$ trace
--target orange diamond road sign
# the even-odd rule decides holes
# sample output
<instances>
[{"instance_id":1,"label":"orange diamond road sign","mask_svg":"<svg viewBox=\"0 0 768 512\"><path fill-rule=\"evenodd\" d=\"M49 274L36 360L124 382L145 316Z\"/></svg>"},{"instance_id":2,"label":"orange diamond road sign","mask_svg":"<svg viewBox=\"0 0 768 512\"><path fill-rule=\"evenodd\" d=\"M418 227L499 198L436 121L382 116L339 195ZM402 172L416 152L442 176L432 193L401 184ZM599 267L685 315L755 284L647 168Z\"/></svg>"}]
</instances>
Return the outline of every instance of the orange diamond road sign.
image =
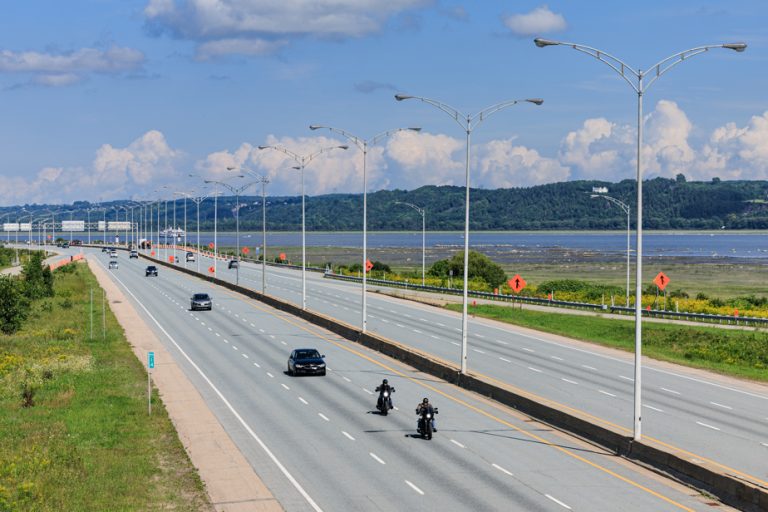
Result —
<instances>
[{"instance_id":1,"label":"orange diamond road sign","mask_svg":"<svg viewBox=\"0 0 768 512\"><path fill-rule=\"evenodd\" d=\"M213 273L215 272L215 268L212 266L211 265L208 269L209 273Z\"/></svg>"},{"instance_id":2,"label":"orange diamond road sign","mask_svg":"<svg viewBox=\"0 0 768 512\"><path fill-rule=\"evenodd\" d=\"M663 272L659 272L659 274L655 277L653 281L657 286L662 292L669 283L669 279Z\"/></svg>"},{"instance_id":3,"label":"orange diamond road sign","mask_svg":"<svg viewBox=\"0 0 768 512\"><path fill-rule=\"evenodd\" d=\"M284 253L280 253L279 256L280 260L282 261L286 261L286 254Z\"/></svg>"},{"instance_id":4,"label":"orange diamond road sign","mask_svg":"<svg viewBox=\"0 0 768 512\"><path fill-rule=\"evenodd\" d=\"M249 253L249 249L248 247L244 247L240 250L244 253L242 254L247 254Z\"/></svg>"},{"instance_id":5,"label":"orange diamond road sign","mask_svg":"<svg viewBox=\"0 0 768 512\"><path fill-rule=\"evenodd\" d=\"M366 269L366 272L368 272L372 269L374 265L373 264L370 260L366 260L366 266L365 264Z\"/></svg>"},{"instance_id":6,"label":"orange diamond road sign","mask_svg":"<svg viewBox=\"0 0 768 512\"><path fill-rule=\"evenodd\" d=\"M150 252L151 256L154 256L155 255L155 251L154 250Z\"/></svg>"},{"instance_id":7,"label":"orange diamond road sign","mask_svg":"<svg viewBox=\"0 0 768 512\"><path fill-rule=\"evenodd\" d=\"M214 249L214 247L215 247L213 242L210 242L208 245L210 249Z\"/></svg>"},{"instance_id":8,"label":"orange diamond road sign","mask_svg":"<svg viewBox=\"0 0 768 512\"><path fill-rule=\"evenodd\" d=\"M513 291L517 293L523 289L527 284L525 280L517 273L513 278L508 281L508 284Z\"/></svg>"}]
</instances>

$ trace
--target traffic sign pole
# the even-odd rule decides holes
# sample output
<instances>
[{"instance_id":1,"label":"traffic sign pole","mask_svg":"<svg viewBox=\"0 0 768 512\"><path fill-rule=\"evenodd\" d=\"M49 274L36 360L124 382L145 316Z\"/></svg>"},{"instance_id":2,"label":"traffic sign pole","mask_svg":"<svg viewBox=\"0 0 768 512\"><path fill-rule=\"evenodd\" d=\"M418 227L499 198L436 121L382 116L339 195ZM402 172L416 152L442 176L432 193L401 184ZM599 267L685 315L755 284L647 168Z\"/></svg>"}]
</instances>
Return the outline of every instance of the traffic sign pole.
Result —
<instances>
[{"instance_id":1,"label":"traffic sign pole","mask_svg":"<svg viewBox=\"0 0 768 512\"><path fill-rule=\"evenodd\" d=\"M155 365L154 351L150 351L148 354L148 371L147 376L148 374L148 414L151 415L151 372Z\"/></svg>"}]
</instances>

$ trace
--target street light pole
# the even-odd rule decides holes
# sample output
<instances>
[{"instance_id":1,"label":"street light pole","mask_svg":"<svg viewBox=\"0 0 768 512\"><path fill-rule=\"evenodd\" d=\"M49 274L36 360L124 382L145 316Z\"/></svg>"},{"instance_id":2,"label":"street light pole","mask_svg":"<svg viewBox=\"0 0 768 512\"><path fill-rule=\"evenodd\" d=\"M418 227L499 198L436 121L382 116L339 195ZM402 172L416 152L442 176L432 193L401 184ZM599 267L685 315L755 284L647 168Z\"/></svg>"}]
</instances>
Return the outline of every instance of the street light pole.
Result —
<instances>
[{"instance_id":1,"label":"street light pole","mask_svg":"<svg viewBox=\"0 0 768 512\"><path fill-rule=\"evenodd\" d=\"M590 56L607 65L622 77L637 94L637 147L636 170L637 178L636 273L635 323L634 420L633 439L637 441L642 440L642 425L641 421L642 403L641 391L642 387L642 236L642 176L643 106L643 96L650 86L669 70L694 56L708 52L710 49L721 48L742 52L748 47L745 43L731 43L702 46L682 51L665 58L649 68L652 72L652 77L646 84L645 79L647 73L639 69L634 69L619 59L596 48L578 44L537 38L533 41L537 47L558 46L569 46L575 50Z\"/></svg>"},{"instance_id":2,"label":"street light pole","mask_svg":"<svg viewBox=\"0 0 768 512\"><path fill-rule=\"evenodd\" d=\"M367 154L369 145L373 145L386 138L398 132L409 130L418 132L422 129L417 127L411 128L399 128L380 133L366 140L352 134L344 130L328 126L316 125L310 125L310 130L325 129L341 135L353 143L362 151L363 157L363 241L362 282L362 309L361 330L364 334L367 330L367 255Z\"/></svg>"},{"instance_id":3,"label":"street light pole","mask_svg":"<svg viewBox=\"0 0 768 512\"><path fill-rule=\"evenodd\" d=\"M397 201L396 200L395 204L401 204L409 207L415 210L421 215L422 219L422 286L426 285L425 284L425 208L421 208L413 204L405 202Z\"/></svg>"},{"instance_id":4,"label":"street light pole","mask_svg":"<svg viewBox=\"0 0 768 512\"><path fill-rule=\"evenodd\" d=\"M298 165L295 169L299 170L301 174L302 218L302 310L306 310L306 262L305 223L305 202L304 179L304 169L307 164L319 155L334 149L341 149L345 150L349 147L345 145L326 147L307 155L299 155L280 146L258 146L259 150L271 149L282 152L294 160Z\"/></svg>"},{"instance_id":5,"label":"street light pole","mask_svg":"<svg viewBox=\"0 0 768 512\"><path fill-rule=\"evenodd\" d=\"M270 182L267 176L260 175L249 169L242 169L246 174L256 179L255 183L261 183L262 189L262 267L262 294L266 294L266 255L267 251L266 236L266 185Z\"/></svg>"},{"instance_id":6,"label":"street light pole","mask_svg":"<svg viewBox=\"0 0 768 512\"><path fill-rule=\"evenodd\" d=\"M248 183L238 188L232 186L222 181L209 180L205 180L205 184L214 183L223 186L235 195L236 199L235 211L236 223L236 240L237 250L235 258L239 261L236 267L236 284L239 284L239 268L240 264L239 260L240 256L239 227L239 211L240 207L239 202L239 194L255 183L253 182ZM227 167L227 170L233 170L234 168ZM244 175L238 175L239 178L244 178Z\"/></svg>"},{"instance_id":7,"label":"street light pole","mask_svg":"<svg viewBox=\"0 0 768 512\"><path fill-rule=\"evenodd\" d=\"M523 102L539 105L543 103L542 99L536 98L504 101L490 106L475 114L463 114L456 109L446 104L429 98L400 94L395 94L395 100L400 101L415 99L428 104L446 113L457 122L466 133L465 183L465 209L463 289L462 326L461 359L461 374L466 374L467 368L468 288L469 248L469 222L470 200L470 154L471 134L474 128L479 125L489 116L501 110Z\"/></svg>"},{"instance_id":8,"label":"street light pole","mask_svg":"<svg viewBox=\"0 0 768 512\"><path fill-rule=\"evenodd\" d=\"M601 194L591 194L590 198L603 198L617 205L623 210L627 217L627 234L626 236L627 240L626 247L627 245L626 254L627 261L626 268L626 307L629 308L629 297L630 275L630 206L623 202L613 197Z\"/></svg>"}]
</instances>

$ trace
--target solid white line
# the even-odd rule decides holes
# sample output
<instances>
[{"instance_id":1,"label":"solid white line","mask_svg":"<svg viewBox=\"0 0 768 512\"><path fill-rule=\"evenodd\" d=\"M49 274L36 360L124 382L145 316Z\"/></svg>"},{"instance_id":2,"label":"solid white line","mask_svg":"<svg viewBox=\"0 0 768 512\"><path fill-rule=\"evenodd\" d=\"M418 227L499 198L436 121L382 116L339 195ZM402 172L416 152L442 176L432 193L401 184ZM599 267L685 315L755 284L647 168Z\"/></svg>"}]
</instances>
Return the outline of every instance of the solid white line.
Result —
<instances>
[{"instance_id":1,"label":"solid white line","mask_svg":"<svg viewBox=\"0 0 768 512\"><path fill-rule=\"evenodd\" d=\"M597 369L593 367L586 365L581 365L582 367L587 369L596 371Z\"/></svg>"},{"instance_id":2,"label":"solid white line","mask_svg":"<svg viewBox=\"0 0 768 512\"><path fill-rule=\"evenodd\" d=\"M616 397L618 395L613 394L603 390L598 390L598 392L612 397Z\"/></svg>"},{"instance_id":3,"label":"solid white line","mask_svg":"<svg viewBox=\"0 0 768 512\"><path fill-rule=\"evenodd\" d=\"M493 462L492 466L500 471L501 471L509 475L510 476L514 476L513 473L494 463Z\"/></svg>"},{"instance_id":4,"label":"solid white line","mask_svg":"<svg viewBox=\"0 0 768 512\"><path fill-rule=\"evenodd\" d=\"M563 378L561 378L561 380L572 384L578 385L578 382L569 379Z\"/></svg>"},{"instance_id":5,"label":"solid white line","mask_svg":"<svg viewBox=\"0 0 768 512\"><path fill-rule=\"evenodd\" d=\"M722 404L721 404L714 402L711 401L710 404L729 410L732 410L733 408L729 406Z\"/></svg>"},{"instance_id":6,"label":"solid white line","mask_svg":"<svg viewBox=\"0 0 768 512\"><path fill-rule=\"evenodd\" d=\"M415 491L421 495L422 495L426 494L420 489L408 480L404 480L406 484L412 488Z\"/></svg>"},{"instance_id":7,"label":"solid white line","mask_svg":"<svg viewBox=\"0 0 768 512\"><path fill-rule=\"evenodd\" d=\"M465 445L455 440L451 439L450 438L450 442L451 442L456 445L460 447L461 448L465 448Z\"/></svg>"},{"instance_id":8,"label":"solid white line","mask_svg":"<svg viewBox=\"0 0 768 512\"><path fill-rule=\"evenodd\" d=\"M308 402L304 399L302 397L298 397L299 400L306 405L308 405Z\"/></svg>"},{"instance_id":9,"label":"solid white line","mask_svg":"<svg viewBox=\"0 0 768 512\"><path fill-rule=\"evenodd\" d=\"M382 464L382 465L386 464L384 461L375 454L373 452L369 452L369 455L373 458L378 462Z\"/></svg>"},{"instance_id":10,"label":"solid white line","mask_svg":"<svg viewBox=\"0 0 768 512\"><path fill-rule=\"evenodd\" d=\"M342 431L342 434L346 436L349 439L353 441L355 441L355 438L349 434L345 431Z\"/></svg>"},{"instance_id":11,"label":"solid white line","mask_svg":"<svg viewBox=\"0 0 768 512\"><path fill-rule=\"evenodd\" d=\"M317 504L298 482L257 435L225 397L200 368L186 353L175 340L162 326L143 304L125 285L119 278L113 276L134 299L138 304L179 351L183 356L201 376L217 395L240 423L291 483L315 511L322 512L322 510Z\"/></svg>"},{"instance_id":12,"label":"solid white line","mask_svg":"<svg viewBox=\"0 0 768 512\"><path fill-rule=\"evenodd\" d=\"M650 408L648 409L654 410L658 412L664 412L664 411L658 408L645 404L643 404L643 407Z\"/></svg>"},{"instance_id":13,"label":"solid white line","mask_svg":"<svg viewBox=\"0 0 768 512\"><path fill-rule=\"evenodd\" d=\"M509 363L513 362L512 361L503 357L499 357L499 359L505 362Z\"/></svg>"},{"instance_id":14,"label":"solid white line","mask_svg":"<svg viewBox=\"0 0 768 512\"><path fill-rule=\"evenodd\" d=\"M680 395L680 393L676 391L662 387L661 389L670 393L677 394L675 395Z\"/></svg>"},{"instance_id":15,"label":"solid white line","mask_svg":"<svg viewBox=\"0 0 768 512\"><path fill-rule=\"evenodd\" d=\"M540 373L542 373L542 370L534 368L529 366L528 369L535 372Z\"/></svg>"},{"instance_id":16,"label":"solid white line","mask_svg":"<svg viewBox=\"0 0 768 512\"><path fill-rule=\"evenodd\" d=\"M560 505L565 508L569 510L572 510L572 508L566 504L559 500L548 494L545 494L546 497Z\"/></svg>"},{"instance_id":17,"label":"solid white line","mask_svg":"<svg viewBox=\"0 0 768 512\"><path fill-rule=\"evenodd\" d=\"M697 421L695 422L701 426L712 429L718 431L722 430L721 429L717 427L707 424Z\"/></svg>"}]
</instances>

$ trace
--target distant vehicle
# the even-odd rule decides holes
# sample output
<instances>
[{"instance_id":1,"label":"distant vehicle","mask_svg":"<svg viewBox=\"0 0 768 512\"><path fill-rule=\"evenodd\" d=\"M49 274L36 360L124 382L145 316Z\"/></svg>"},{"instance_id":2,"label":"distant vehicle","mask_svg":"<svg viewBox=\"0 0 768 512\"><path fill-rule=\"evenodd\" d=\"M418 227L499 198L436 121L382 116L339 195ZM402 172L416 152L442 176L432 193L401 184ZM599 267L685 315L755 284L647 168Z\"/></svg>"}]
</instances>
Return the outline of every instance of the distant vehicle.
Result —
<instances>
[{"instance_id":1,"label":"distant vehicle","mask_svg":"<svg viewBox=\"0 0 768 512\"><path fill-rule=\"evenodd\" d=\"M108 252L110 251L108 247L102 247L101 252L103 253Z\"/></svg>"},{"instance_id":2,"label":"distant vehicle","mask_svg":"<svg viewBox=\"0 0 768 512\"><path fill-rule=\"evenodd\" d=\"M109 261L108 267L110 270L114 269L118 269L119 267L118 261L114 260L115 261Z\"/></svg>"},{"instance_id":3,"label":"distant vehicle","mask_svg":"<svg viewBox=\"0 0 768 512\"><path fill-rule=\"evenodd\" d=\"M135 250L131 250L129 254L129 259L134 258L138 259L139 256L137 251Z\"/></svg>"},{"instance_id":4,"label":"distant vehicle","mask_svg":"<svg viewBox=\"0 0 768 512\"><path fill-rule=\"evenodd\" d=\"M193 252L187 252L186 255L186 262L195 262L195 256Z\"/></svg>"},{"instance_id":5,"label":"distant vehicle","mask_svg":"<svg viewBox=\"0 0 768 512\"><path fill-rule=\"evenodd\" d=\"M234 259L232 260L230 260L228 264L228 269L239 268L239 264L238 260Z\"/></svg>"},{"instance_id":6,"label":"distant vehicle","mask_svg":"<svg viewBox=\"0 0 768 512\"><path fill-rule=\"evenodd\" d=\"M206 293L195 293L191 298L191 305L190 309L193 311L198 310L212 310L212 298Z\"/></svg>"},{"instance_id":7,"label":"distant vehicle","mask_svg":"<svg viewBox=\"0 0 768 512\"><path fill-rule=\"evenodd\" d=\"M326 375L326 366L324 360L325 356L320 354L319 351L313 348L294 349L290 355L287 364L288 375L309 374Z\"/></svg>"},{"instance_id":8,"label":"distant vehicle","mask_svg":"<svg viewBox=\"0 0 768 512\"><path fill-rule=\"evenodd\" d=\"M118 254L116 250L111 250L109 254L110 259L117 258L118 256Z\"/></svg>"},{"instance_id":9,"label":"distant vehicle","mask_svg":"<svg viewBox=\"0 0 768 512\"><path fill-rule=\"evenodd\" d=\"M61 247L65 249L68 249L70 247L69 243L65 242L61 244Z\"/></svg>"},{"instance_id":10,"label":"distant vehicle","mask_svg":"<svg viewBox=\"0 0 768 512\"><path fill-rule=\"evenodd\" d=\"M152 265L146 267L145 273L145 277L152 276L158 277L158 270L156 266Z\"/></svg>"},{"instance_id":11,"label":"distant vehicle","mask_svg":"<svg viewBox=\"0 0 768 512\"><path fill-rule=\"evenodd\" d=\"M74 239L70 244L70 245L75 246L80 246L82 245L82 241L78 239Z\"/></svg>"}]
</instances>

